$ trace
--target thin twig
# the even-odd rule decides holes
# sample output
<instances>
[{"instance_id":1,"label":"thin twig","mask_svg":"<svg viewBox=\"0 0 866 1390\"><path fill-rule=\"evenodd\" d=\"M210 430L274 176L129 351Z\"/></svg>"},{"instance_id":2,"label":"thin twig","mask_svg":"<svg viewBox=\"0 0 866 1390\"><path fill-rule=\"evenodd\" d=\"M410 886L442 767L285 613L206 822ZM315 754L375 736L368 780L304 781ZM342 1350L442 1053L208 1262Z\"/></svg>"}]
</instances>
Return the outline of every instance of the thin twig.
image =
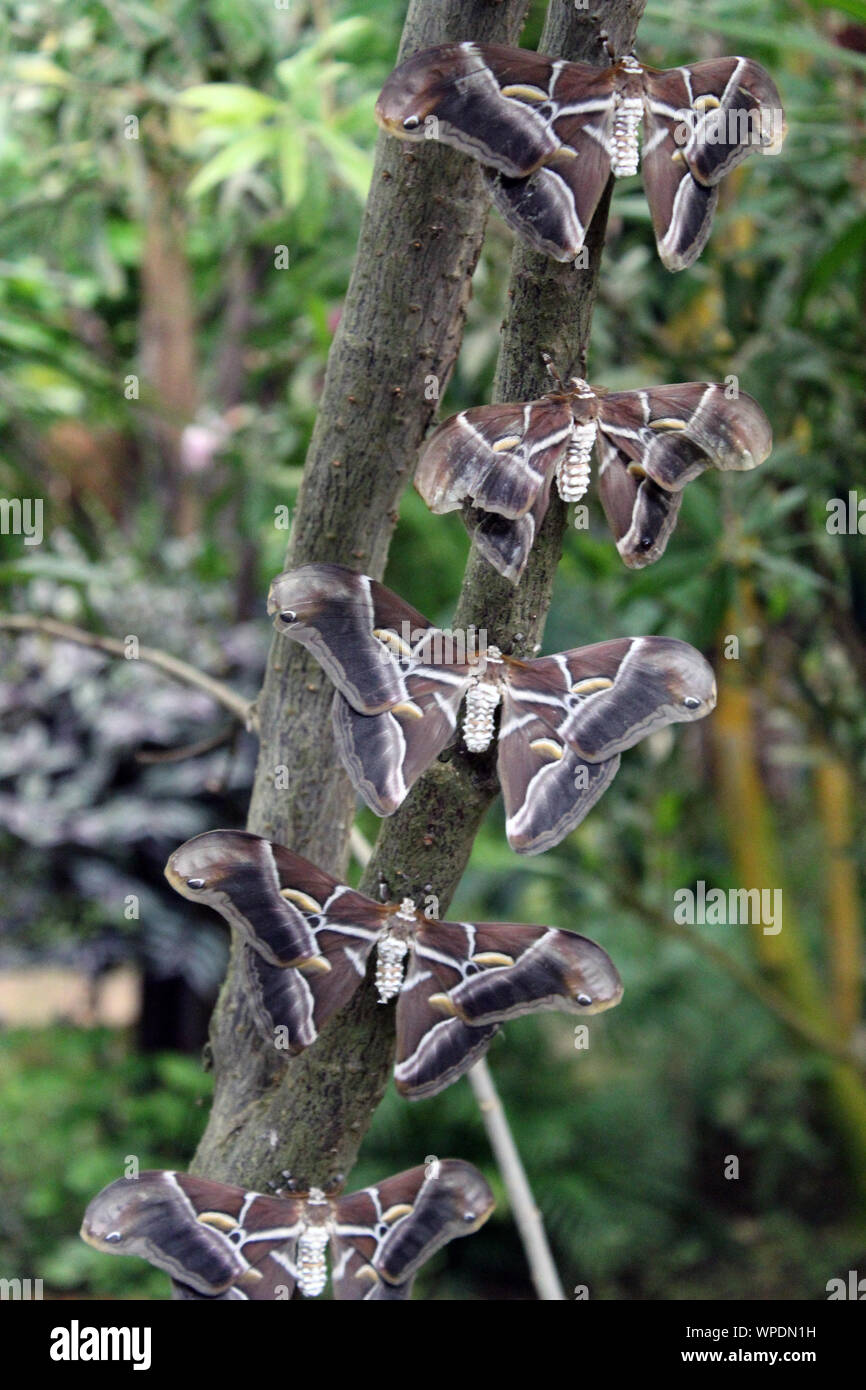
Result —
<instances>
[{"instance_id":1,"label":"thin twig","mask_svg":"<svg viewBox=\"0 0 866 1390\"><path fill-rule=\"evenodd\" d=\"M565 1297L551 1253L540 1212L535 1202L519 1151L487 1063L482 1057L467 1073L498 1166L508 1194L514 1219L523 1245L533 1282L539 1298L546 1301L564 1301ZM372 847L358 827L353 825L350 841L352 855L363 868L372 857Z\"/></svg>"},{"instance_id":2,"label":"thin twig","mask_svg":"<svg viewBox=\"0 0 866 1390\"><path fill-rule=\"evenodd\" d=\"M468 1071L468 1078L477 1102L488 1137L508 1194L514 1219L523 1245L533 1282L539 1299L547 1301L564 1301L565 1296L548 1243L541 1214L537 1206L507 1117L486 1061L482 1058Z\"/></svg>"},{"instance_id":3,"label":"thin twig","mask_svg":"<svg viewBox=\"0 0 866 1390\"><path fill-rule=\"evenodd\" d=\"M233 723L214 734L189 744L173 748L138 751L135 756L135 762L148 765L178 762L201 756L218 749L231 741L236 735L237 731Z\"/></svg>"},{"instance_id":4,"label":"thin twig","mask_svg":"<svg viewBox=\"0 0 866 1390\"><path fill-rule=\"evenodd\" d=\"M250 731L257 731L255 702L246 700L227 685L172 655L159 649L142 645L138 647L137 658L155 667L183 684L199 689L228 711ZM126 643L122 640L97 634L53 619L19 615L0 614L0 630L40 633L56 640L63 640L113 655L127 657Z\"/></svg>"}]
</instances>

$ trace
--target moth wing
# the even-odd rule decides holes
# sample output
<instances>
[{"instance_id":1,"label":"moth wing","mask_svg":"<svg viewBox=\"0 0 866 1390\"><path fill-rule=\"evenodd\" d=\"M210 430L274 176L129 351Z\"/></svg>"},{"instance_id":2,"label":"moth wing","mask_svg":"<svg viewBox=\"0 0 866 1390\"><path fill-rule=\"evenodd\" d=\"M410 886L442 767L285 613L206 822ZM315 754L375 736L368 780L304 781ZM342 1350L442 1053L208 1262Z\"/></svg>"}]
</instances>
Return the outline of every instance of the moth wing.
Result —
<instances>
[{"instance_id":1,"label":"moth wing","mask_svg":"<svg viewBox=\"0 0 866 1390\"><path fill-rule=\"evenodd\" d=\"M547 725L552 735L589 762L601 762L629 748L666 724L702 719L715 706L716 688L712 667L694 647L678 639L650 636L611 640L524 663L510 663L508 693Z\"/></svg>"},{"instance_id":2,"label":"moth wing","mask_svg":"<svg viewBox=\"0 0 866 1390\"><path fill-rule=\"evenodd\" d=\"M430 963L416 944L398 998L396 1014L397 1047L394 1074L397 1091L411 1100L435 1095L461 1077L485 1051L498 1029L497 1025L471 1027L459 1018L447 1015L430 1004L430 996L442 990L442 975L431 970Z\"/></svg>"},{"instance_id":3,"label":"moth wing","mask_svg":"<svg viewBox=\"0 0 866 1390\"><path fill-rule=\"evenodd\" d=\"M510 679L503 692L498 745L498 771L506 813L506 834L511 848L522 854L538 854L557 844L582 821L607 788L619 768L619 757L591 763L582 757L566 742L558 728L568 714L566 705L551 691L530 682Z\"/></svg>"},{"instance_id":4,"label":"moth wing","mask_svg":"<svg viewBox=\"0 0 866 1390\"><path fill-rule=\"evenodd\" d=\"M611 145L614 115L613 97L614 69L601 70L582 64L563 63L555 85L553 127L559 147L536 169L524 177L509 176L508 170L488 179L494 202L506 222L535 249L563 262L573 261L581 249L611 171Z\"/></svg>"},{"instance_id":5,"label":"moth wing","mask_svg":"<svg viewBox=\"0 0 866 1390\"><path fill-rule=\"evenodd\" d=\"M378 1267L380 1253L395 1223L410 1214L423 1181L424 1167L396 1175L378 1184L341 1197L336 1202L335 1227L331 1248L333 1257L332 1280L335 1299L343 1301L398 1301L410 1298L412 1283L411 1273L399 1284L386 1281Z\"/></svg>"},{"instance_id":6,"label":"moth wing","mask_svg":"<svg viewBox=\"0 0 866 1390\"><path fill-rule=\"evenodd\" d=\"M336 1239L349 1256L344 1259L345 1273L334 1277L336 1298L408 1299L413 1278L433 1254L453 1239L474 1233L485 1222L494 1207L494 1198L485 1180L474 1166L459 1160L443 1159L401 1173L369 1188L337 1199Z\"/></svg>"},{"instance_id":7,"label":"moth wing","mask_svg":"<svg viewBox=\"0 0 866 1390\"><path fill-rule=\"evenodd\" d=\"M539 492L531 509L524 515L513 520L493 513L484 514L473 532L473 538L480 553L488 563L512 583L517 584L526 566L534 541L549 507L552 474Z\"/></svg>"},{"instance_id":8,"label":"moth wing","mask_svg":"<svg viewBox=\"0 0 866 1390\"><path fill-rule=\"evenodd\" d=\"M151 1170L132 1178L121 1178L99 1193L88 1205L80 1233L87 1243L113 1253L138 1255L165 1272L183 1288L183 1297L268 1299L275 1296L273 1290L280 1274L292 1277L280 1260L289 1259L299 1232L299 1204L293 1200L248 1193L245 1189L176 1172ZM105 1236L121 1237L106 1245Z\"/></svg>"},{"instance_id":9,"label":"moth wing","mask_svg":"<svg viewBox=\"0 0 866 1390\"><path fill-rule=\"evenodd\" d=\"M333 722L338 752L352 782L360 796L380 816L390 816L403 801L416 780L448 743L455 731L460 704L468 684L469 674L465 667L441 665L435 668L420 667L407 677L407 697L387 712L373 716L359 714L337 693L333 707Z\"/></svg>"},{"instance_id":10,"label":"moth wing","mask_svg":"<svg viewBox=\"0 0 866 1390\"><path fill-rule=\"evenodd\" d=\"M644 133L641 161L644 183L659 255L666 268L672 271L682 270L698 259L709 237L718 197L717 189L700 182L694 177L686 160L682 139L685 112L690 108L689 92L681 69L653 74L644 102Z\"/></svg>"},{"instance_id":11,"label":"moth wing","mask_svg":"<svg viewBox=\"0 0 866 1390\"><path fill-rule=\"evenodd\" d=\"M432 625L425 618L379 582L341 565L312 563L281 574L271 584L267 611L273 614L276 628L311 651L342 695L355 709L368 714L378 713L406 697L404 668L411 659L411 649Z\"/></svg>"},{"instance_id":12,"label":"moth wing","mask_svg":"<svg viewBox=\"0 0 866 1390\"><path fill-rule=\"evenodd\" d=\"M253 1018L261 1036L280 1051L294 1056L315 1041L318 1031L315 1021L316 999L309 980L299 970L274 966L257 951L243 944L237 962L239 973Z\"/></svg>"},{"instance_id":13,"label":"moth wing","mask_svg":"<svg viewBox=\"0 0 866 1390\"><path fill-rule=\"evenodd\" d=\"M410 1298L412 1289L411 1279L400 1285L391 1285L381 1278L372 1263L359 1253L352 1242L335 1233L331 1241L332 1270L331 1275L334 1298L339 1301L403 1301Z\"/></svg>"},{"instance_id":14,"label":"moth wing","mask_svg":"<svg viewBox=\"0 0 866 1390\"><path fill-rule=\"evenodd\" d=\"M728 57L699 62L684 70L692 95L692 130L682 152L696 181L708 186L717 185L724 175L743 161L754 151L776 153L785 136L784 114L778 89L767 71L759 63L740 57ZM649 87L653 92L654 79L650 76Z\"/></svg>"},{"instance_id":15,"label":"moth wing","mask_svg":"<svg viewBox=\"0 0 866 1390\"><path fill-rule=\"evenodd\" d=\"M339 883L298 856L285 851L282 866L288 892L294 893L316 942L316 961L307 969L277 969L253 952L247 952L241 962L244 980L255 1018L263 1036L292 1056L313 1043L328 1019L348 1002L364 978L367 960L382 927L382 910L373 900ZM283 1029L284 1038L276 1032Z\"/></svg>"},{"instance_id":16,"label":"moth wing","mask_svg":"<svg viewBox=\"0 0 866 1390\"><path fill-rule=\"evenodd\" d=\"M456 1159L440 1159L419 1169L410 1170L378 1186L382 1205L392 1209L402 1203L412 1206L410 1211L396 1220L385 1235L375 1259L377 1269L385 1281L393 1285L402 1285L415 1276L432 1255L453 1239L475 1233L489 1217L495 1204L489 1185L478 1170L471 1164ZM409 1195L414 1188L415 1196L410 1200Z\"/></svg>"},{"instance_id":17,"label":"moth wing","mask_svg":"<svg viewBox=\"0 0 866 1390\"><path fill-rule=\"evenodd\" d=\"M643 417L638 393L621 393L612 407L605 401L597 435L599 461L598 492L606 518L614 536L620 556L629 568L642 568L661 557L676 523L681 503L681 494L661 487L644 473L638 459L645 444Z\"/></svg>"},{"instance_id":18,"label":"moth wing","mask_svg":"<svg viewBox=\"0 0 866 1390\"><path fill-rule=\"evenodd\" d=\"M433 137L506 174L517 176L528 173L557 150L558 141L551 124L551 112L545 100L554 66L553 60L533 52L494 44L444 44L418 52L397 67L387 81L376 103L376 119L388 132L403 139L420 140Z\"/></svg>"},{"instance_id":19,"label":"moth wing","mask_svg":"<svg viewBox=\"0 0 866 1390\"><path fill-rule=\"evenodd\" d=\"M599 1012L618 1003L622 993L622 982L608 954L594 942L575 933L548 927L501 923L482 923L465 925L464 929L471 937L470 951L463 965L462 975L447 991L447 1004L466 1022L475 1026L505 1020L541 1010L559 1009L586 1014ZM432 924L418 935L435 950L438 936L437 924Z\"/></svg>"},{"instance_id":20,"label":"moth wing","mask_svg":"<svg viewBox=\"0 0 866 1390\"><path fill-rule=\"evenodd\" d=\"M299 909L282 895L287 864L295 874L317 875L325 879L312 865L260 836L238 831L216 830L197 836L173 851L164 870L170 884L187 899L206 903L238 930L245 941L275 967L307 965L316 955L316 938Z\"/></svg>"},{"instance_id":21,"label":"moth wing","mask_svg":"<svg viewBox=\"0 0 866 1390\"><path fill-rule=\"evenodd\" d=\"M553 396L526 404L486 406L464 411L444 422L434 431L421 456L415 478L416 487L433 512L441 513L459 508L467 497L479 509L513 519L525 515L550 480L567 447L572 427L572 414L566 398Z\"/></svg>"},{"instance_id":22,"label":"moth wing","mask_svg":"<svg viewBox=\"0 0 866 1390\"><path fill-rule=\"evenodd\" d=\"M692 382L646 389L639 392L612 393L600 400L599 428L623 456L637 465L653 482L669 491L678 491L711 466L723 471L749 471L764 461L772 450L772 431L766 415L753 397L741 392L729 399L723 386L714 383Z\"/></svg>"}]
</instances>

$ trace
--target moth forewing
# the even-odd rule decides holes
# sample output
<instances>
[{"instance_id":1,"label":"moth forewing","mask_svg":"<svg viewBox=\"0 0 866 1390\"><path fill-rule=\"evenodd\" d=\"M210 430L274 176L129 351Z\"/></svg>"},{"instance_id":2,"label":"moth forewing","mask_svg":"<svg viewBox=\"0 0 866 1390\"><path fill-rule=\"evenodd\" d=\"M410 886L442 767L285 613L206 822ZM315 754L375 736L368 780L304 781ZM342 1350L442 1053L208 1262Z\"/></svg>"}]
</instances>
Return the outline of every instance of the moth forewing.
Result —
<instances>
[{"instance_id":1,"label":"moth forewing","mask_svg":"<svg viewBox=\"0 0 866 1390\"><path fill-rule=\"evenodd\" d=\"M331 564L309 564L281 574L271 584L267 611L273 615L276 629L309 649L346 699L359 711L374 715L407 697L400 657L403 631L418 635L430 625L424 617L375 580L343 566ZM392 634L399 640L389 642L386 634Z\"/></svg>"},{"instance_id":2,"label":"moth forewing","mask_svg":"<svg viewBox=\"0 0 866 1390\"><path fill-rule=\"evenodd\" d=\"M573 678L567 712L559 727L562 739L581 757L591 762L602 762L630 748L656 730L668 724L702 718L713 709L716 699L715 677L710 665L696 649L677 639L653 636L628 638L562 653L560 659ZM604 677L604 681L589 682L592 675Z\"/></svg>"},{"instance_id":3,"label":"moth forewing","mask_svg":"<svg viewBox=\"0 0 866 1390\"><path fill-rule=\"evenodd\" d=\"M121 1178L104 1189L89 1203L80 1232L84 1241L107 1253L140 1255L200 1297L223 1297L230 1289L245 1290L238 1296L255 1297L258 1286L266 1282L260 1268L270 1252L260 1236L253 1251L247 1252L243 1240L255 1200L262 1204L255 1221L267 1226L272 1215L279 1215L279 1242L291 1239L291 1204L282 1204L274 1211L269 1204L274 1200L247 1193L242 1189L175 1172L148 1170L133 1178ZM213 1219L218 1212L224 1217L221 1224Z\"/></svg>"},{"instance_id":4,"label":"moth forewing","mask_svg":"<svg viewBox=\"0 0 866 1390\"><path fill-rule=\"evenodd\" d=\"M692 64L687 71L692 94L692 109L695 114L689 139L684 146L684 156L695 178L705 185L715 185L732 169L754 152L777 152L786 134L780 93L768 72L758 63L742 57L730 57Z\"/></svg>"},{"instance_id":5,"label":"moth forewing","mask_svg":"<svg viewBox=\"0 0 866 1390\"><path fill-rule=\"evenodd\" d=\"M498 45L477 45L470 43L440 45L412 55L391 74L377 100L376 119L386 131L402 139L417 140L433 137L512 177L528 174L557 149L559 142L553 130L545 96L554 65L553 61L535 53Z\"/></svg>"},{"instance_id":6,"label":"moth forewing","mask_svg":"<svg viewBox=\"0 0 866 1390\"><path fill-rule=\"evenodd\" d=\"M723 386L713 383L684 383L649 389L641 394L647 399L648 419L643 434L646 447L639 457L640 466L654 482L670 491L680 491L689 482L711 466L720 470L748 471L758 466L768 457L772 447L772 431L767 417L754 399L742 391L729 398Z\"/></svg>"},{"instance_id":7,"label":"moth forewing","mask_svg":"<svg viewBox=\"0 0 866 1390\"><path fill-rule=\"evenodd\" d=\"M476 960L501 952L514 953L509 967L493 965L467 977L448 993L449 1002L466 1022L477 1024L500 1022L532 1012L554 1009L590 1015L617 1005L622 995L622 981L608 954L594 942L577 934L552 928L486 923L476 925L478 952Z\"/></svg>"},{"instance_id":8,"label":"moth forewing","mask_svg":"<svg viewBox=\"0 0 866 1390\"><path fill-rule=\"evenodd\" d=\"M551 397L523 404L485 406L461 412L438 427L422 452L415 478L417 490L435 513L456 509L468 498L479 509L511 518L522 516L529 510L565 452L571 433L572 418L567 397Z\"/></svg>"},{"instance_id":9,"label":"moth forewing","mask_svg":"<svg viewBox=\"0 0 866 1390\"><path fill-rule=\"evenodd\" d=\"M315 936L297 906L282 897L280 876L275 854L279 851L266 840L244 832L220 830L205 833L188 841L172 853L166 865L165 876L177 892L193 901L203 902L214 909L274 966L314 968L318 959Z\"/></svg>"},{"instance_id":10,"label":"moth forewing","mask_svg":"<svg viewBox=\"0 0 866 1390\"><path fill-rule=\"evenodd\" d=\"M453 1239L474 1233L485 1223L495 1205L490 1187L476 1168L459 1160L443 1159L426 1168L412 1170L403 1176L406 1186L418 1184L411 1206L411 1213L397 1220L384 1236L375 1257L375 1268L387 1282L398 1286L411 1279L433 1254Z\"/></svg>"}]
</instances>

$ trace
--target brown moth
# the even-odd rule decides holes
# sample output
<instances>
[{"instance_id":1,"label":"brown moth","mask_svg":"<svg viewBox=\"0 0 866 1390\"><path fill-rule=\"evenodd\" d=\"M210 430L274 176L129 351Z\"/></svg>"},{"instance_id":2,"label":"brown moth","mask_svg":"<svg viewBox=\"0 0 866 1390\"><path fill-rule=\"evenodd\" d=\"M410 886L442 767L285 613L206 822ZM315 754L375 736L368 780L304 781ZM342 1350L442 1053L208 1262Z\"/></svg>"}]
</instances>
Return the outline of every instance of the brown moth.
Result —
<instances>
[{"instance_id":1,"label":"brown moth","mask_svg":"<svg viewBox=\"0 0 866 1390\"><path fill-rule=\"evenodd\" d=\"M681 270L696 261L708 239L721 178L756 149L775 154L786 135L780 96L771 77L758 63L742 57L717 58L664 71L647 67L630 54L604 69L500 45L466 42L440 45L414 54L392 72L377 101L376 118L387 131L405 140L437 139L470 155L487 168L495 204L509 225L533 247L564 262L577 259L608 178L633 176L641 165L659 255L668 270Z\"/></svg>"},{"instance_id":2,"label":"brown moth","mask_svg":"<svg viewBox=\"0 0 866 1390\"><path fill-rule=\"evenodd\" d=\"M294 1054L313 1043L327 1020L348 1001L363 982L369 960L375 960L375 986L380 1003L396 1000L396 1087L411 1100L437 1093L459 1077L485 1052L500 1023L528 1013L554 1009L589 1015L615 1006L622 996L621 980L607 953L593 941L569 931L522 924L450 922L428 918L410 899L384 904L354 890L287 849L248 832L217 830L195 837L172 853L166 868L167 879L186 898L208 904L241 932L245 944L241 968L261 1033L273 1042L282 1029L286 1051Z\"/></svg>"},{"instance_id":3,"label":"brown moth","mask_svg":"<svg viewBox=\"0 0 866 1390\"><path fill-rule=\"evenodd\" d=\"M465 517L481 554L503 575L517 584L547 509L553 484L565 503L578 503L589 488L593 450L600 456L599 496L622 559L629 568L641 568L659 559L675 526L685 485L708 469L748 471L765 461L773 447L770 423L755 400L741 391L732 397L722 384L691 382L613 393L573 377L568 385L532 402L483 406L463 411L441 423L422 449L414 484L433 512L444 513L470 503L482 513L481 520Z\"/></svg>"},{"instance_id":4,"label":"brown moth","mask_svg":"<svg viewBox=\"0 0 866 1390\"><path fill-rule=\"evenodd\" d=\"M463 705L462 738L468 752L480 755L496 744L498 774L505 804L507 838L519 853L537 854L555 845L584 818L615 776L621 753L664 725L703 718L715 706L716 690L712 670L701 654L685 642L656 636L622 638L537 659L518 660L470 634L442 631L379 583L344 566L305 565L275 578L267 602L277 630L312 650L337 688L332 714L338 751L358 792L378 815L391 815L402 802L414 782L454 737Z\"/></svg>"},{"instance_id":5,"label":"brown moth","mask_svg":"<svg viewBox=\"0 0 866 1390\"><path fill-rule=\"evenodd\" d=\"M178 1297L199 1300L281 1300L290 1298L295 1288L308 1297L317 1297L326 1286L330 1252L332 1286L336 1300L372 1301L409 1299L415 1274L434 1252L453 1239L474 1233L485 1222L495 1205L488 1184L476 1168L462 1160L442 1159L409 1170L342 1198L319 1188L269 1195L179 1172L149 1169L132 1178L120 1178L101 1191L87 1206L80 1234L85 1242L104 1253L139 1256L170 1275Z\"/></svg>"}]
</instances>

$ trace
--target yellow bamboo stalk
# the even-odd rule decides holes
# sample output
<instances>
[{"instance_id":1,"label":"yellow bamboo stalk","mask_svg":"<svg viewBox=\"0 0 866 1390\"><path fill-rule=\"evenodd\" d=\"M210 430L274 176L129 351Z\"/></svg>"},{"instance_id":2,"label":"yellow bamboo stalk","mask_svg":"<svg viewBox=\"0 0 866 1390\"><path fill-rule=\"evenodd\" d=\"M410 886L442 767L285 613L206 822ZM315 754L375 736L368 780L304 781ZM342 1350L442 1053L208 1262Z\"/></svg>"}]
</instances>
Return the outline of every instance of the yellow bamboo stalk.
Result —
<instances>
[{"instance_id":1,"label":"yellow bamboo stalk","mask_svg":"<svg viewBox=\"0 0 866 1390\"><path fill-rule=\"evenodd\" d=\"M792 906L791 894L785 892L781 855L757 757L753 699L744 674L737 660L722 660L718 663L719 699L711 724L716 756L716 776L720 803L737 880L745 887L782 888L783 914L782 930L775 934L765 934L760 923L753 928L752 942L756 958L777 987L813 1026L829 1037L839 1036L826 996L826 988L812 964ZM854 1188L862 1204L866 1205L866 1088L857 1072L847 1063L827 1060L824 1071L830 1109L843 1141ZM726 619L725 631L733 634L754 623L756 612L750 593L742 585L736 611Z\"/></svg>"},{"instance_id":2,"label":"yellow bamboo stalk","mask_svg":"<svg viewBox=\"0 0 866 1390\"><path fill-rule=\"evenodd\" d=\"M815 783L818 814L823 830L826 857L825 888L827 944L833 1015L843 1039L850 1039L859 1023L862 1005L861 969L862 965L861 915L854 849L852 779L847 765L831 753L816 768Z\"/></svg>"}]
</instances>

